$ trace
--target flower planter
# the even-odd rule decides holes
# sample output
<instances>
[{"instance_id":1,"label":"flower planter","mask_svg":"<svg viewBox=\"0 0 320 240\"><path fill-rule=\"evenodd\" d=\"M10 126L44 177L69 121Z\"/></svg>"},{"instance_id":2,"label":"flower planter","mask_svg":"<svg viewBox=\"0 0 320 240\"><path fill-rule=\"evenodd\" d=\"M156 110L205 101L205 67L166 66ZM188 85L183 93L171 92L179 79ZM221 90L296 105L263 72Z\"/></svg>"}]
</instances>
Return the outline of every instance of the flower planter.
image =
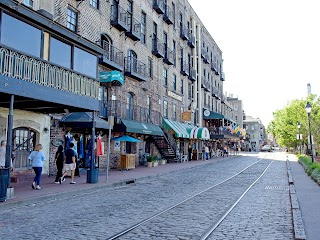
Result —
<instances>
[{"instance_id":1,"label":"flower planter","mask_svg":"<svg viewBox=\"0 0 320 240\"><path fill-rule=\"evenodd\" d=\"M153 162L147 162L147 167L153 167Z\"/></svg>"},{"instance_id":2,"label":"flower planter","mask_svg":"<svg viewBox=\"0 0 320 240\"><path fill-rule=\"evenodd\" d=\"M159 165L165 165L166 164L166 160L164 159L163 159L159 161Z\"/></svg>"},{"instance_id":3,"label":"flower planter","mask_svg":"<svg viewBox=\"0 0 320 240\"><path fill-rule=\"evenodd\" d=\"M153 163L153 167L154 167L158 166L159 162L158 161L154 161Z\"/></svg>"}]
</instances>

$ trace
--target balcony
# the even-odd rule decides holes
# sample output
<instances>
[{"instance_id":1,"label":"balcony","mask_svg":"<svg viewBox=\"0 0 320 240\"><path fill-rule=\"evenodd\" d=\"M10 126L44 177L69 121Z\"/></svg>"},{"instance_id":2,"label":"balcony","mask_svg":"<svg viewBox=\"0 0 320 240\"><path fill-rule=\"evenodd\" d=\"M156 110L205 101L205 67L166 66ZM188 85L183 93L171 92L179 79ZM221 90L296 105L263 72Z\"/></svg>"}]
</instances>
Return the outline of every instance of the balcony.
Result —
<instances>
[{"instance_id":1,"label":"balcony","mask_svg":"<svg viewBox=\"0 0 320 240\"><path fill-rule=\"evenodd\" d=\"M201 79L201 87L204 88L205 91L208 92L210 91L210 81L204 78L206 77L202 76Z\"/></svg>"},{"instance_id":2,"label":"balcony","mask_svg":"<svg viewBox=\"0 0 320 240\"><path fill-rule=\"evenodd\" d=\"M212 97L216 97L214 98L218 99L218 95L219 91L217 87L212 87L211 94L212 92Z\"/></svg>"},{"instance_id":3,"label":"balcony","mask_svg":"<svg viewBox=\"0 0 320 240\"><path fill-rule=\"evenodd\" d=\"M147 74L147 65L133 57L127 57L126 60L126 64L125 75L133 78L139 81L146 81L148 77Z\"/></svg>"},{"instance_id":4,"label":"balcony","mask_svg":"<svg viewBox=\"0 0 320 240\"><path fill-rule=\"evenodd\" d=\"M168 24L169 24L169 25L174 23L174 14L172 9L168 6L167 5L166 10L163 16L163 20Z\"/></svg>"},{"instance_id":5,"label":"balcony","mask_svg":"<svg viewBox=\"0 0 320 240\"><path fill-rule=\"evenodd\" d=\"M189 29L185 28L184 29L181 25L180 27L180 36L182 40L187 40L188 42L189 38Z\"/></svg>"},{"instance_id":6,"label":"balcony","mask_svg":"<svg viewBox=\"0 0 320 240\"><path fill-rule=\"evenodd\" d=\"M165 56L163 61L167 64L169 65L173 65L174 63L175 57L175 53L172 49L168 48L167 49L166 51L165 49Z\"/></svg>"},{"instance_id":7,"label":"balcony","mask_svg":"<svg viewBox=\"0 0 320 240\"><path fill-rule=\"evenodd\" d=\"M164 0L153 0L153 8L158 14L162 14L165 13L165 9Z\"/></svg>"},{"instance_id":8,"label":"balcony","mask_svg":"<svg viewBox=\"0 0 320 240\"><path fill-rule=\"evenodd\" d=\"M203 62L208 64L209 62L209 55L205 48L202 48L201 51L201 57L203 60Z\"/></svg>"},{"instance_id":9,"label":"balcony","mask_svg":"<svg viewBox=\"0 0 320 240\"><path fill-rule=\"evenodd\" d=\"M188 42L188 44L191 48L195 48L196 40L195 41L195 36L191 34L190 34Z\"/></svg>"},{"instance_id":10,"label":"balcony","mask_svg":"<svg viewBox=\"0 0 320 240\"><path fill-rule=\"evenodd\" d=\"M152 38L152 46L153 46L152 50L152 54L159 58L164 58L165 56L165 47L164 43L160 42L159 39L154 38L153 40Z\"/></svg>"},{"instance_id":11,"label":"balcony","mask_svg":"<svg viewBox=\"0 0 320 240\"><path fill-rule=\"evenodd\" d=\"M186 62L181 62L181 69L180 73L185 76L188 76L189 74L189 64Z\"/></svg>"},{"instance_id":12,"label":"balcony","mask_svg":"<svg viewBox=\"0 0 320 240\"><path fill-rule=\"evenodd\" d=\"M115 47L108 42L106 41L102 41L102 48L105 49L105 54L104 54L100 57L99 62L100 64L110 68L114 69L114 68L120 71L123 71L124 61L124 56L123 52L119 49Z\"/></svg>"},{"instance_id":13,"label":"balcony","mask_svg":"<svg viewBox=\"0 0 320 240\"><path fill-rule=\"evenodd\" d=\"M221 81L225 81L225 73L223 72L221 72L220 79Z\"/></svg>"},{"instance_id":14,"label":"balcony","mask_svg":"<svg viewBox=\"0 0 320 240\"><path fill-rule=\"evenodd\" d=\"M216 63L212 61L211 64L211 70L215 72L217 71L217 67Z\"/></svg>"},{"instance_id":15,"label":"balcony","mask_svg":"<svg viewBox=\"0 0 320 240\"><path fill-rule=\"evenodd\" d=\"M122 118L120 119L139 121L137 122L151 123L156 125L160 125L162 121L162 116L161 118L160 112L149 109L141 106L129 104L125 102L121 102L118 100L111 100L106 103L106 107L107 115L110 116L115 116L117 119Z\"/></svg>"},{"instance_id":16,"label":"balcony","mask_svg":"<svg viewBox=\"0 0 320 240\"><path fill-rule=\"evenodd\" d=\"M128 15L129 27L129 29L125 34L133 40L135 41L139 41L141 38L141 23L130 14L126 14Z\"/></svg>"},{"instance_id":17,"label":"balcony","mask_svg":"<svg viewBox=\"0 0 320 240\"><path fill-rule=\"evenodd\" d=\"M97 111L99 108L99 104L98 100L100 83L97 79L86 76L69 69L53 64L42 59L33 57L9 48L0 44L0 75L1 95L0 107L2 102L10 99L10 95L16 95L15 109L27 109L31 111L51 113L65 112L63 109L69 109L69 111L93 110Z\"/></svg>"},{"instance_id":18,"label":"balcony","mask_svg":"<svg viewBox=\"0 0 320 240\"><path fill-rule=\"evenodd\" d=\"M189 77L188 78L193 81L196 81L196 70L195 69L190 67L189 73Z\"/></svg>"},{"instance_id":19,"label":"balcony","mask_svg":"<svg viewBox=\"0 0 320 240\"><path fill-rule=\"evenodd\" d=\"M121 31L129 31L130 27L130 24L127 11L118 5L112 5L111 8L111 25Z\"/></svg>"}]
</instances>

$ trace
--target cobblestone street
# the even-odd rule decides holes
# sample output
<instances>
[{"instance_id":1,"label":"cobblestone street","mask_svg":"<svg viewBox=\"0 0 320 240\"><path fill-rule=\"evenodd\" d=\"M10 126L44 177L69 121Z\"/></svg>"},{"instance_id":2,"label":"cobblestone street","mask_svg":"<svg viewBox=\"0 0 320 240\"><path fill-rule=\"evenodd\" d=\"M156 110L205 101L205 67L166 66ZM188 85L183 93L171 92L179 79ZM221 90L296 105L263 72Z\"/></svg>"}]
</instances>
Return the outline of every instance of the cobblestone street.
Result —
<instances>
[{"instance_id":1,"label":"cobblestone street","mask_svg":"<svg viewBox=\"0 0 320 240\"><path fill-rule=\"evenodd\" d=\"M1 222L0 239L7 239L98 239L106 239L123 230L203 190L228 178L258 160L256 157L235 157L223 161L213 162L209 164L140 181L135 184L109 189L96 190L89 193L41 202L31 205L3 210L2 214L7 217ZM286 161L275 161L265 175L258 183L243 199L235 209L212 235L212 239L240 239L293 239L292 233L290 205L288 190L288 182L286 173L285 162ZM161 236L160 239L176 239L178 235L184 236L190 226L202 229L188 215L183 213L166 226L166 234ZM220 190L219 203L223 207L223 200L233 193L233 188ZM153 233L139 233L139 239L152 239ZM197 205L202 206L203 214L212 214L206 211L210 208L199 201ZM188 202L184 207L188 212ZM192 211L192 204L190 204L190 211ZM124 237L118 239L130 239Z\"/></svg>"}]
</instances>

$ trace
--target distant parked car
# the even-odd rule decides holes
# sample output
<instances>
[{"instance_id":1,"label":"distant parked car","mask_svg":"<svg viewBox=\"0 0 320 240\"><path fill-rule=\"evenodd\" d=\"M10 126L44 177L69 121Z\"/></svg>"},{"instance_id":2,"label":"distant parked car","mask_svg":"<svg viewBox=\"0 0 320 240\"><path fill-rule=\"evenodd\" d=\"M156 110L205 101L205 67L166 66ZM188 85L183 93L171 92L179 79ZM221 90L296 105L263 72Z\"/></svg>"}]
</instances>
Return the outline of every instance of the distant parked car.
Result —
<instances>
[{"instance_id":1,"label":"distant parked car","mask_svg":"<svg viewBox=\"0 0 320 240\"><path fill-rule=\"evenodd\" d=\"M271 152L272 150L272 149L271 145L264 145L261 149L261 151L266 151Z\"/></svg>"},{"instance_id":2,"label":"distant parked car","mask_svg":"<svg viewBox=\"0 0 320 240\"><path fill-rule=\"evenodd\" d=\"M280 150L280 148L278 147L272 147L272 150Z\"/></svg>"}]
</instances>

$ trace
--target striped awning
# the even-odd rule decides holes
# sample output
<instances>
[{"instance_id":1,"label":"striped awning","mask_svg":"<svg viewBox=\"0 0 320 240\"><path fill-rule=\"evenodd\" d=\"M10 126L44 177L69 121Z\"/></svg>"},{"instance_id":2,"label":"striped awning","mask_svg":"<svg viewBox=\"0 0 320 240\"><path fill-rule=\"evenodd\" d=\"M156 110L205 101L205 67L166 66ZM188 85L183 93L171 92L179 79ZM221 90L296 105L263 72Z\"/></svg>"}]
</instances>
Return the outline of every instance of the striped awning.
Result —
<instances>
[{"instance_id":1,"label":"striped awning","mask_svg":"<svg viewBox=\"0 0 320 240\"><path fill-rule=\"evenodd\" d=\"M194 127L193 125L187 123L183 123L167 119L163 119L163 127L170 130L170 129L174 131L174 135L178 138L190 138L190 134L189 134L187 129L190 129Z\"/></svg>"},{"instance_id":2,"label":"striped awning","mask_svg":"<svg viewBox=\"0 0 320 240\"><path fill-rule=\"evenodd\" d=\"M187 130L189 134L191 139L196 139L209 140L210 138L209 130L205 127L194 127L190 129L187 129Z\"/></svg>"}]
</instances>

